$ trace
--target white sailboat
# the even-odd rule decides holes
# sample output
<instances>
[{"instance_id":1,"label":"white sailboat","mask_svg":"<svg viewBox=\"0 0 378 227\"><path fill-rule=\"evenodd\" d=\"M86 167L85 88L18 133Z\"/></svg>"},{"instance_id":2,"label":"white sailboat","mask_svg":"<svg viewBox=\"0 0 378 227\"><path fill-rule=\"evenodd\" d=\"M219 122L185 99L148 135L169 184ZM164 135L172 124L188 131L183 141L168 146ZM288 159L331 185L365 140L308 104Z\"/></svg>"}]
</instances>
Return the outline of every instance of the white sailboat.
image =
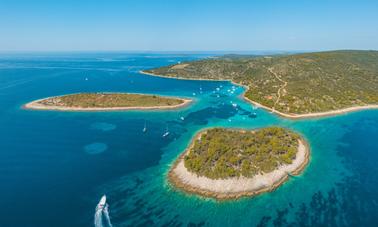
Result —
<instances>
[{"instance_id":1,"label":"white sailboat","mask_svg":"<svg viewBox=\"0 0 378 227\"><path fill-rule=\"evenodd\" d=\"M168 136L170 132L168 131L168 127L167 125L165 133L161 136L164 138Z\"/></svg>"},{"instance_id":2,"label":"white sailboat","mask_svg":"<svg viewBox=\"0 0 378 227\"><path fill-rule=\"evenodd\" d=\"M146 123L146 120L144 124L143 132L144 134L147 130Z\"/></svg>"}]
</instances>

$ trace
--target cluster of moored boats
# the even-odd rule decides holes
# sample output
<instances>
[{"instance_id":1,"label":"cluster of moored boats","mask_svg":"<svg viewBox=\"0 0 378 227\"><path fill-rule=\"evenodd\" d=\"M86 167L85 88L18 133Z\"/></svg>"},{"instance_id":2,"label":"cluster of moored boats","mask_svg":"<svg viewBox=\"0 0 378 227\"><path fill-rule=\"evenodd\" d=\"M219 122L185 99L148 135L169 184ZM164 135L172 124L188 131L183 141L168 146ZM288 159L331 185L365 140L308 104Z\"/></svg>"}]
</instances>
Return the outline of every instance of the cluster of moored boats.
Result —
<instances>
[{"instance_id":1,"label":"cluster of moored boats","mask_svg":"<svg viewBox=\"0 0 378 227\"><path fill-rule=\"evenodd\" d=\"M217 86L213 92L213 93L218 95L215 97L219 98L221 97L219 93L223 87L222 85ZM233 86L229 89L227 89L227 92L233 95L237 88L235 87L237 86ZM162 135L163 138L167 137L171 134L170 133L168 129L168 124L166 128L166 129ZM144 123L144 128L143 126L142 132L145 133L147 132L147 128L146 121ZM231 100L230 103L232 106L233 107L237 109L238 108L238 104L234 103ZM249 115L249 117L254 118L258 117L256 116L258 115L254 112ZM199 90L201 95L203 93L202 86L200 86ZM181 115L180 120L184 121L186 119L182 116ZM197 93L193 92L193 96L196 96ZM257 109L257 107L253 107L253 109ZM227 121L231 121L230 119Z\"/></svg>"}]
</instances>

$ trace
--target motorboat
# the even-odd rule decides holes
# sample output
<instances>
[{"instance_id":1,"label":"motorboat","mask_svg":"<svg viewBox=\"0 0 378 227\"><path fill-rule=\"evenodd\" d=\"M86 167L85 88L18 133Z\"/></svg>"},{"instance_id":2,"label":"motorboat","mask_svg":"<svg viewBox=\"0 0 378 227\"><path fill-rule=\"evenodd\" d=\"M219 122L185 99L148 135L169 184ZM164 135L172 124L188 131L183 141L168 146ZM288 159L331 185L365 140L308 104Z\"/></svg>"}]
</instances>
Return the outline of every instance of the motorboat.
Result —
<instances>
[{"instance_id":1,"label":"motorboat","mask_svg":"<svg viewBox=\"0 0 378 227\"><path fill-rule=\"evenodd\" d=\"M96 211L101 210L103 210L106 206L106 195L103 195L100 200L96 207Z\"/></svg>"}]
</instances>

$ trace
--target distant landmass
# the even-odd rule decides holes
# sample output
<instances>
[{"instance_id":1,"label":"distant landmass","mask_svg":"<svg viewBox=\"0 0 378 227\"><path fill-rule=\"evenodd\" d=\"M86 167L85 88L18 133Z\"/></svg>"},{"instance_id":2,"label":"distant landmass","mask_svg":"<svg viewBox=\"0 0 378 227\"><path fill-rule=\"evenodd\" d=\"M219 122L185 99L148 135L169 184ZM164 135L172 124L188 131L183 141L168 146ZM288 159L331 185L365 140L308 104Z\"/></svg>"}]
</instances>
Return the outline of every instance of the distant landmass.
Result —
<instances>
[{"instance_id":1,"label":"distant landmass","mask_svg":"<svg viewBox=\"0 0 378 227\"><path fill-rule=\"evenodd\" d=\"M254 103L287 117L309 117L336 114L360 109L373 108L378 108L378 51L356 51L343 50L339 51L320 52L285 55L255 56L229 55L222 57L190 62L183 62L179 64L143 71L148 74L169 77L191 79L230 80L236 83L248 87L244 97Z\"/></svg>"}]
</instances>

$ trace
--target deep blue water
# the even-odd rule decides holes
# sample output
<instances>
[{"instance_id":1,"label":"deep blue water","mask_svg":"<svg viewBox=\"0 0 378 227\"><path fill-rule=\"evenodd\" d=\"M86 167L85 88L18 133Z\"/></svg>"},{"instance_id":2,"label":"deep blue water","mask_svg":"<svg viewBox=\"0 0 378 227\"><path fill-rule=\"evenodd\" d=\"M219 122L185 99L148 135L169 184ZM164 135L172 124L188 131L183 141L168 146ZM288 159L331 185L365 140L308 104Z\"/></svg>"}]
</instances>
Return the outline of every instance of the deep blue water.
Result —
<instances>
[{"instance_id":1,"label":"deep blue water","mask_svg":"<svg viewBox=\"0 0 378 227\"><path fill-rule=\"evenodd\" d=\"M58 53L50 54L0 55L0 226L93 226L95 207L102 195L107 194L111 219L113 226L378 226L378 111L365 111L327 118L296 121L283 119L242 101L239 96L244 90L240 87L235 87L227 82L190 81L161 78L138 74L139 70L171 64L180 61L194 60L211 56L206 54L141 54L119 53ZM183 193L172 188L166 181L166 175L171 163L184 149L194 134L201 129L215 126L253 128L269 126L278 125L290 128L304 135L311 145L311 162L302 175L292 178L274 192L230 202L218 202ZM194 104L179 110L144 112L102 112L82 113L47 111L33 111L22 109L22 105L32 100L49 96L90 91L142 92L195 98ZM167 127L171 133L166 139L161 137ZM142 132L145 121L148 129L147 133ZM238 107L234 108L231 103L237 103ZM257 113L256 119L251 113Z\"/></svg>"}]
</instances>

